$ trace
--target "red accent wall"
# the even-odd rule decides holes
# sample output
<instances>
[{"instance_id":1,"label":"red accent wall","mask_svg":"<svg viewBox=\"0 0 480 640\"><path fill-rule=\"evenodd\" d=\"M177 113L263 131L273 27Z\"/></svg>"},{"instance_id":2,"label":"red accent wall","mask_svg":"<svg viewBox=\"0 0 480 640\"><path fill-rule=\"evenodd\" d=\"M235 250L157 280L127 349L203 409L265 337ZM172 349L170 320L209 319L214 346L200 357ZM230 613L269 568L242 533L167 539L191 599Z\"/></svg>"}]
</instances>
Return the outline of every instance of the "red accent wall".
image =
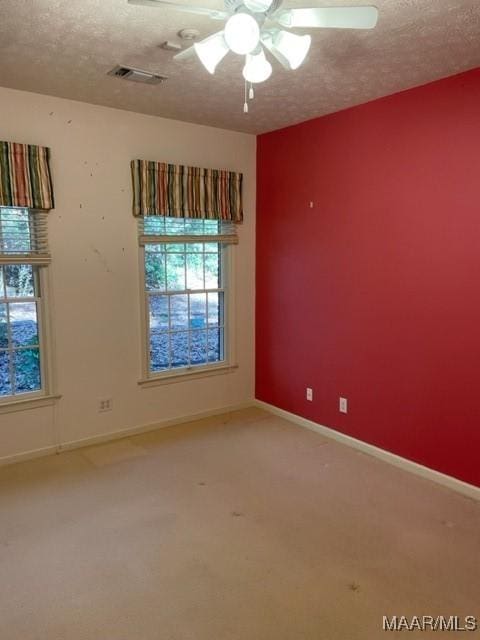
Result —
<instances>
[{"instance_id":1,"label":"red accent wall","mask_svg":"<svg viewBox=\"0 0 480 640\"><path fill-rule=\"evenodd\" d=\"M256 394L257 398L480 487L480 68L344 111L258 137L257 218ZM339 396L347 397L350 410L346 416L338 412ZM305 401L306 386L314 388L314 402Z\"/></svg>"}]
</instances>

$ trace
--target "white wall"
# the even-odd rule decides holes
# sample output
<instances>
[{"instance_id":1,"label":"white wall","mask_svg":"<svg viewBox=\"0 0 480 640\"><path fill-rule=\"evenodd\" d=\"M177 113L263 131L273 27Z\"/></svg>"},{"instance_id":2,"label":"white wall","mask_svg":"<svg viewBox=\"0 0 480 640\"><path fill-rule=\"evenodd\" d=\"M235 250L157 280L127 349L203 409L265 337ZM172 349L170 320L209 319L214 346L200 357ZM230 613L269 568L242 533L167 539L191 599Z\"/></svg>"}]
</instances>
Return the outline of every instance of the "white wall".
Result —
<instances>
[{"instance_id":1,"label":"white wall","mask_svg":"<svg viewBox=\"0 0 480 640\"><path fill-rule=\"evenodd\" d=\"M0 415L0 458L52 446L58 441L66 443L124 429L246 402L253 398L254 306L255 136L184 123L35 94L0 88L0 139L49 146L51 150L56 207L49 215L50 246L53 260L51 268L57 390L62 396L55 408L45 407ZM150 388L140 387L137 383L141 376L140 300L136 222L131 213L130 161L135 158L240 171L244 173L244 223L239 230L240 244L235 248L237 353L239 368L234 373ZM102 397L113 397L113 411L98 414L98 399Z\"/></svg>"}]
</instances>

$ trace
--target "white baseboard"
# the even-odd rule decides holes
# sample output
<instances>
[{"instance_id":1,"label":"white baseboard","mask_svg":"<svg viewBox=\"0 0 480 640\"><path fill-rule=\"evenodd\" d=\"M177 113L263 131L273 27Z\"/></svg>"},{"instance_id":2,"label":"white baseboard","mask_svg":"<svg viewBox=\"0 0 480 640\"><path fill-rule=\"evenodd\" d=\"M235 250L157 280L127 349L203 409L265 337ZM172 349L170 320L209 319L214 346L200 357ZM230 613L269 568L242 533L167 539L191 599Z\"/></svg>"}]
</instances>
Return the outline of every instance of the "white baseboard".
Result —
<instances>
[{"instance_id":1,"label":"white baseboard","mask_svg":"<svg viewBox=\"0 0 480 640\"><path fill-rule=\"evenodd\" d=\"M417 463L332 429L262 401L255 399L254 404L259 408L284 418L300 426L314 431L324 436L356 449L405 470L442 485L475 500L480 500L480 488Z\"/></svg>"},{"instance_id":2,"label":"white baseboard","mask_svg":"<svg viewBox=\"0 0 480 640\"><path fill-rule=\"evenodd\" d=\"M219 407L214 409L159 421L77 440L63 443L58 447L53 445L0 458L0 466L12 464L55 454L84 447L103 443L167 427L214 416L255 406L268 412L284 418L295 424L314 431L327 438L332 439L405 470L442 485L475 500L480 500L480 488L417 463L307 419L259 400L255 400L233 405Z\"/></svg>"},{"instance_id":3,"label":"white baseboard","mask_svg":"<svg viewBox=\"0 0 480 640\"><path fill-rule=\"evenodd\" d=\"M47 456L84 447L103 443L167 427L185 423L239 410L252 407L252 401L246 401L246 402L234 405L230 405L192 414L176 417L142 425L72 441L62 443L58 446L53 445L38 449L2 457L0 459L0 467L2 466L16 463Z\"/></svg>"},{"instance_id":4,"label":"white baseboard","mask_svg":"<svg viewBox=\"0 0 480 640\"><path fill-rule=\"evenodd\" d=\"M47 456L51 455L56 453L57 447L53 445L44 447L37 449L1 457L0 458L0 467L7 465L13 464Z\"/></svg>"}]
</instances>

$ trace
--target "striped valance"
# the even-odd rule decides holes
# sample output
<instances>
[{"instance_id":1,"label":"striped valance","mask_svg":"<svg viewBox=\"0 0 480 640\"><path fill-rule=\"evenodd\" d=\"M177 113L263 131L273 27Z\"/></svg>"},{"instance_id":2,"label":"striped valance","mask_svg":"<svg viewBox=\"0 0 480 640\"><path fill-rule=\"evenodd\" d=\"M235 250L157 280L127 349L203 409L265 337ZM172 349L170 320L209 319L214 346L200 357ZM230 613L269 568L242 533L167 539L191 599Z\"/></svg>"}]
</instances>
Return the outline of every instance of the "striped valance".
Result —
<instances>
[{"instance_id":1,"label":"striped valance","mask_svg":"<svg viewBox=\"0 0 480 640\"><path fill-rule=\"evenodd\" d=\"M242 194L242 174L230 171L207 169L140 160L133 160L131 164L133 185L133 215L138 216L148 216L152 215L169 217L198 219L227 220L239 223L243 221Z\"/></svg>"},{"instance_id":2,"label":"striped valance","mask_svg":"<svg viewBox=\"0 0 480 640\"><path fill-rule=\"evenodd\" d=\"M9 207L20 207L39 210L51 210L54 206L53 190L49 164L49 149L44 147L1 141L0 146L0 206Z\"/></svg>"}]
</instances>

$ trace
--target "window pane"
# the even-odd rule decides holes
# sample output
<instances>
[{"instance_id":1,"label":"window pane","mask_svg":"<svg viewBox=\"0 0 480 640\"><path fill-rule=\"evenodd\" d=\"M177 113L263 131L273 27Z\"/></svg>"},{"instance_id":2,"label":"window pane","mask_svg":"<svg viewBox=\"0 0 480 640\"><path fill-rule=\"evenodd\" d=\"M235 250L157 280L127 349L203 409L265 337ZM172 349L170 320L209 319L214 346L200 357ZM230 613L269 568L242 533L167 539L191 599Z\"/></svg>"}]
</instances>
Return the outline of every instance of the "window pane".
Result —
<instances>
[{"instance_id":1,"label":"window pane","mask_svg":"<svg viewBox=\"0 0 480 640\"><path fill-rule=\"evenodd\" d=\"M15 371L15 387L17 392L30 392L39 390L41 388L40 373L40 365L39 350L38 349L29 349L19 350L14 352Z\"/></svg>"},{"instance_id":2,"label":"window pane","mask_svg":"<svg viewBox=\"0 0 480 640\"><path fill-rule=\"evenodd\" d=\"M203 266L204 262L203 253L187 253L187 288L193 290L204 289L204 279Z\"/></svg>"},{"instance_id":3,"label":"window pane","mask_svg":"<svg viewBox=\"0 0 480 640\"><path fill-rule=\"evenodd\" d=\"M218 327L219 325L223 325L223 293L209 292L208 295L208 327Z\"/></svg>"},{"instance_id":4,"label":"window pane","mask_svg":"<svg viewBox=\"0 0 480 640\"><path fill-rule=\"evenodd\" d=\"M145 235L161 235L165 234L165 218L158 216L145 216L143 220L143 224L144 228L143 230Z\"/></svg>"},{"instance_id":5,"label":"window pane","mask_svg":"<svg viewBox=\"0 0 480 640\"><path fill-rule=\"evenodd\" d=\"M203 253L204 249L204 247L203 243L188 243L187 246L187 252L192 253Z\"/></svg>"},{"instance_id":6,"label":"window pane","mask_svg":"<svg viewBox=\"0 0 480 640\"><path fill-rule=\"evenodd\" d=\"M185 244L181 243L182 244L172 243L166 243L165 245L167 253L184 253L185 251Z\"/></svg>"},{"instance_id":7,"label":"window pane","mask_svg":"<svg viewBox=\"0 0 480 640\"><path fill-rule=\"evenodd\" d=\"M169 338L167 333L161 334L155 333L157 334L151 334L150 339L150 367L152 371L158 371L169 367Z\"/></svg>"},{"instance_id":8,"label":"window pane","mask_svg":"<svg viewBox=\"0 0 480 640\"><path fill-rule=\"evenodd\" d=\"M147 290L165 290L166 283L165 270L165 252L155 251L156 247L146 247L145 256L145 278Z\"/></svg>"},{"instance_id":9,"label":"window pane","mask_svg":"<svg viewBox=\"0 0 480 640\"><path fill-rule=\"evenodd\" d=\"M0 352L0 396L11 395L12 391L10 379L10 368L9 364L10 360L10 354L7 352Z\"/></svg>"},{"instance_id":10,"label":"window pane","mask_svg":"<svg viewBox=\"0 0 480 640\"><path fill-rule=\"evenodd\" d=\"M215 220L205 220L205 235L214 235L219 233L220 231L219 227L220 225L219 221Z\"/></svg>"},{"instance_id":11,"label":"window pane","mask_svg":"<svg viewBox=\"0 0 480 640\"><path fill-rule=\"evenodd\" d=\"M184 235L185 231L185 222L183 218L165 217L165 231L166 235Z\"/></svg>"},{"instance_id":12,"label":"window pane","mask_svg":"<svg viewBox=\"0 0 480 640\"><path fill-rule=\"evenodd\" d=\"M19 264L21 265L6 265L4 268L4 277L7 297L34 297L34 284L33 269L31 265Z\"/></svg>"},{"instance_id":13,"label":"window pane","mask_svg":"<svg viewBox=\"0 0 480 640\"><path fill-rule=\"evenodd\" d=\"M13 346L17 346L38 345L38 340L37 317L36 303L9 303L10 326L12 342Z\"/></svg>"},{"instance_id":14,"label":"window pane","mask_svg":"<svg viewBox=\"0 0 480 640\"><path fill-rule=\"evenodd\" d=\"M205 289L220 288L220 282L219 258L218 254L205 254Z\"/></svg>"},{"instance_id":15,"label":"window pane","mask_svg":"<svg viewBox=\"0 0 480 640\"><path fill-rule=\"evenodd\" d=\"M29 252L31 249L29 214L28 210L24 209L12 209L4 208L0 210L0 224L1 228L0 239L0 249L9 252L16 253Z\"/></svg>"},{"instance_id":16,"label":"window pane","mask_svg":"<svg viewBox=\"0 0 480 640\"><path fill-rule=\"evenodd\" d=\"M185 280L185 258L184 254L171 254L167 254L167 290L171 291L178 290L184 290L186 285Z\"/></svg>"},{"instance_id":17,"label":"window pane","mask_svg":"<svg viewBox=\"0 0 480 640\"><path fill-rule=\"evenodd\" d=\"M0 265L0 298L5 297L4 281L4 277L3 272L4 267Z\"/></svg>"},{"instance_id":18,"label":"window pane","mask_svg":"<svg viewBox=\"0 0 480 640\"><path fill-rule=\"evenodd\" d=\"M170 343L170 347L171 363L172 367L185 366L189 364L188 353L188 332L176 332L170 334L171 338Z\"/></svg>"},{"instance_id":19,"label":"window pane","mask_svg":"<svg viewBox=\"0 0 480 640\"><path fill-rule=\"evenodd\" d=\"M197 294L190 294L190 327L193 329L202 329L206 327L206 293L199 293Z\"/></svg>"},{"instance_id":20,"label":"window pane","mask_svg":"<svg viewBox=\"0 0 480 640\"><path fill-rule=\"evenodd\" d=\"M149 312L150 332L157 332L163 330L168 330L169 326L168 297L164 296L151 295L149 298L149 305L150 307Z\"/></svg>"},{"instance_id":21,"label":"window pane","mask_svg":"<svg viewBox=\"0 0 480 640\"><path fill-rule=\"evenodd\" d=\"M214 329L208 331L208 361L213 362L220 361L224 359L223 354L224 350L223 345L223 338L224 334L223 329Z\"/></svg>"},{"instance_id":22,"label":"window pane","mask_svg":"<svg viewBox=\"0 0 480 640\"><path fill-rule=\"evenodd\" d=\"M203 219L185 219L185 234L187 235L191 234L192 235L203 235L204 223Z\"/></svg>"},{"instance_id":23,"label":"window pane","mask_svg":"<svg viewBox=\"0 0 480 640\"><path fill-rule=\"evenodd\" d=\"M207 362L207 332L203 330L201 331L192 331L191 333L190 356L191 364L202 364Z\"/></svg>"},{"instance_id":24,"label":"window pane","mask_svg":"<svg viewBox=\"0 0 480 640\"><path fill-rule=\"evenodd\" d=\"M191 219L157 216L145 216L143 220L143 233L146 235L167 235L171 236L180 235L217 235L222 232L222 223L216 220Z\"/></svg>"},{"instance_id":25,"label":"window pane","mask_svg":"<svg viewBox=\"0 0 480 640\"><path fill-rule=\"evenodd\" d=\"M7 304L0 304L0 349L8 347L8 335L7 314Z\"/></svg>"},{"instance_id":26,"label":"window pane","mask_svg":"<svg viewBox=\"0 0 480 640\"><path fill-rule=\"evenodd\" d=\"M165 248L165 244L147 244L144 249L146 253L164 253L166 252Z\"/></svg>"},{"instance_id":27,"label":"window pane","mask_svg":"<svg viewBox=\"0 0 480 640\"><path fill-rule=\"evenodd\" d=\"M181 329L188 329L188 296L183 294L180 295L174 295L170 297L170 312L171 328L176 330Z\"/></svg>"},{"instance_id":28,"label":"window pane","mask_svg":"<svg viewBox=\"0 0 480 640\"><path fill-rule=\"evenodd\" d=\"M205 252L208 253L218 253L219 251L219 244L217 243L205 243Z\"/></svg>"}]
</instances>

